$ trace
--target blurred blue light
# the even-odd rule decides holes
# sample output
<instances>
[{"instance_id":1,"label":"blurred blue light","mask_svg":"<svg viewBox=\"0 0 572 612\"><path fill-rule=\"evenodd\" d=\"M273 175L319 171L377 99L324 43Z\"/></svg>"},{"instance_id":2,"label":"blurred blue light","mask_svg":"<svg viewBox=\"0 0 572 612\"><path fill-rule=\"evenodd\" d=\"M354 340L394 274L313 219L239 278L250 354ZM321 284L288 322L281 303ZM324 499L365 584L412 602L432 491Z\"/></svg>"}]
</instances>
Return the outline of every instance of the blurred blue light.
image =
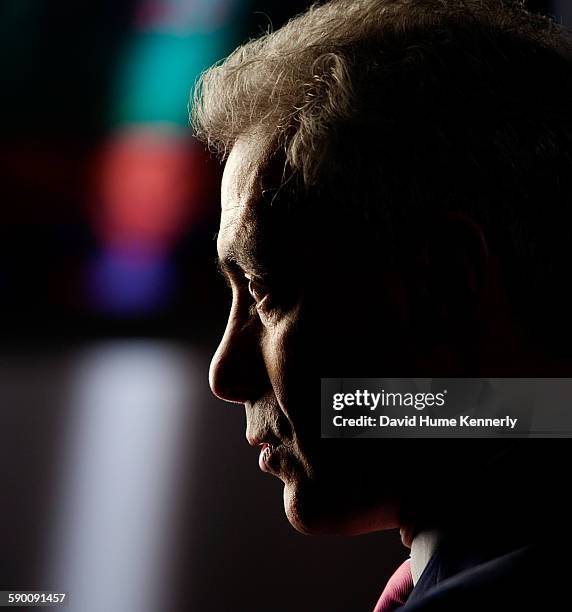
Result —
<instances>
[{"instance_id":1,"label":"blurred blue light","mask_svg":"<svg viewBox=\"0 0 572 612\"><path fill-rule=\"evenodd\" d=\"M171 261L161 253L148 253L131 249L112 249L103 251L91 262L87 276L88 285L87 290L90 305L98 310L112 314L122 315L145 314L156 310L167 303L174 287L175 274Z\"/></svg>"}]
</instances>

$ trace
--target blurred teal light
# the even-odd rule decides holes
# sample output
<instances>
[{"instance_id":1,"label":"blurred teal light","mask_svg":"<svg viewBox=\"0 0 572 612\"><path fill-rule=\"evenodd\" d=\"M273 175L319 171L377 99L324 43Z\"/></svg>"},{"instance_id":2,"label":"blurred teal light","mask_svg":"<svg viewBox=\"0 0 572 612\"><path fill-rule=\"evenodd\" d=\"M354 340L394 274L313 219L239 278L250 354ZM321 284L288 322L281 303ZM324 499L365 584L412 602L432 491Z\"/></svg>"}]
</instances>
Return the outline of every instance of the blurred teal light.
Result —
<instances>
[{"instance_id":1,"label":"blurred teal light","mask_svg":"<svg viewBox=\"0 0 572 612\"><path fill-rule=\"evenodd\" d=\"M198 74L229 52L237 40L236 6L241 3L234 0L213 0L209 3L201 2L190 2L182 3L172 1L155 3L166 9L161 12L154 6L156 22L146 14L140 18L147 20L130 37L118 62L110 112L111 124L115 126L128 123L151 123L164 122L184 126L188 124L187 103L190 90ZM177 10L181 17L177 22Z\"/></svg>"}]
</instances>

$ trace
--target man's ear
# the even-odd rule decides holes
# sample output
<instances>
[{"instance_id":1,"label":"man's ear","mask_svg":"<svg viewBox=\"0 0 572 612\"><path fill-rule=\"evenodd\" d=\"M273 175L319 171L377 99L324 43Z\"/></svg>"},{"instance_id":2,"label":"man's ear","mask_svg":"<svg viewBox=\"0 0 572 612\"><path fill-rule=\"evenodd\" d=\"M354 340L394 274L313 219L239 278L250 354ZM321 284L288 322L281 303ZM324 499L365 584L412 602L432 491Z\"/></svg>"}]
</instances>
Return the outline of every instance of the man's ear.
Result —
<instances>
[{"instance_id":1,"label":"man's ear","mask_svg":"<svg viewBox=\"0 0 572 612\"><path fill-rule=\"evenodd\" d=\"M467 214L463 212L445 212L432 219L421 238L419 281L420 281L420 298L418 305L426 311L418 314L424 325L429 326L425 331L427 341L432 336L438 335L440 341L463 335L474 315L485 286L489 260L489 250L484 232L479 224Z\"/></svg>"}]
</instances>

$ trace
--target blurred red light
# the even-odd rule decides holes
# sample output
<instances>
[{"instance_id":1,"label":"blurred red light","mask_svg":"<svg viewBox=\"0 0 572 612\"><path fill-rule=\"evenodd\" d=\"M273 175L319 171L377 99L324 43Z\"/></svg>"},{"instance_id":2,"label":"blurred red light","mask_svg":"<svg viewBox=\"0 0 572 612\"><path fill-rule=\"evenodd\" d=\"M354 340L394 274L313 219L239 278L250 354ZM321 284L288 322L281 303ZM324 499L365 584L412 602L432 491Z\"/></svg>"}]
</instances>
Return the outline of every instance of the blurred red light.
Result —
<instances>
[{"instance_id":1,"label":"blurred red light","mask_svg":"<svg viewBox=\"0 0 572 612\"><path fill-rule=\"evenodd\" d=\"M174 131L158 130L151 125L118 133L105 145L96 168L95 195L92 212L96 231L102 241L110 246L134 241L159 250L169 247L200 215L203 189L203 182L195 167L202 156L187 138Z\"/></svg>"}]
</instances>

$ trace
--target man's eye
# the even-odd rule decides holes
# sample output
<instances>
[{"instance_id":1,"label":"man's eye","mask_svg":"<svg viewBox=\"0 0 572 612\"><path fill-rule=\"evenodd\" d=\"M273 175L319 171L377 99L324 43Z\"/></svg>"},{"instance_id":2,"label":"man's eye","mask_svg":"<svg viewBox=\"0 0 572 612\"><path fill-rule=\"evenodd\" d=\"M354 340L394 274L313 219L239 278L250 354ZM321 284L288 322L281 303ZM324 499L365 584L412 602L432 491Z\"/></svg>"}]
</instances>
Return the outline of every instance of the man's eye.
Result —
<instances>
[{"instance_id":1,"label":"man's eye","mask_svg":"<svg viewBox=\"0 0 572 612\"><path fill-rule=\"evenodd\" d=\"M269 293L268 288L261 283L257 281L252 279L248 279L248 289L250 294L253 298L257 306L258 305L262 304L267 297Z\"/></svg>"},{"instance_id":2,"label":"man's eye","mask_svg":"<svg viewBox=\"0 0 572 612\"><path fill-rule=\"evenodd\" d=\"M251 316L258 316L263 324L267 325L271 324L274 320L275 313L273 301L269 287L262 282L249 278L248 279L248 291L253 299L253 303L250 308L250 312Z\"/></svg>"}]
</instances>

